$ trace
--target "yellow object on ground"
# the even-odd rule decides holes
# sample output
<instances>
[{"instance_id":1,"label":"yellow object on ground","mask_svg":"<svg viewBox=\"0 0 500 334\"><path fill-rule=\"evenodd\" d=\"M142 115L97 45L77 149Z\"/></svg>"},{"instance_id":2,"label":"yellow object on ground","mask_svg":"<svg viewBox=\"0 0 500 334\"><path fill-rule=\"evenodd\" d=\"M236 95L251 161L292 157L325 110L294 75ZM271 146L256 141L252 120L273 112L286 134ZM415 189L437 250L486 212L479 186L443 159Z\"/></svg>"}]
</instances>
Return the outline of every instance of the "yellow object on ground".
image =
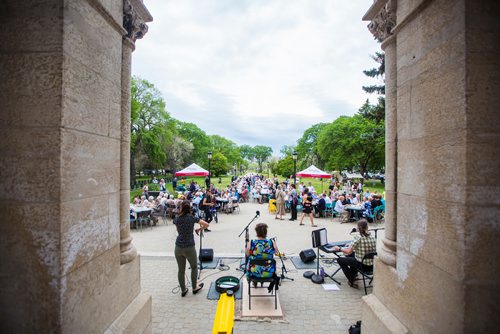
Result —
<instances>
[{"instance_id":1,"label":"yellow object on ground","mask_svg":"<svg viewBox=\"0 0 500 334\"><path fill-rule=\"evenodd\" d=\"M216 312L212 334L227 334L232 333L234 324L234 305L235 301L231 291L228 291L230 295L226 293L219 294L220 296L217 307Z\"/></svg>"},{"instance_id":2,"label":"yellow object on ground","mask_svg":"<svg viewBox=\"0 0 500 334\"><path fill-rule=\"evenodd\" d=\"M274 199L270 199L269 202L269 212L272 213L276 213L277 208L276 205L276 200Z\"/></svg>"}]
</instances>

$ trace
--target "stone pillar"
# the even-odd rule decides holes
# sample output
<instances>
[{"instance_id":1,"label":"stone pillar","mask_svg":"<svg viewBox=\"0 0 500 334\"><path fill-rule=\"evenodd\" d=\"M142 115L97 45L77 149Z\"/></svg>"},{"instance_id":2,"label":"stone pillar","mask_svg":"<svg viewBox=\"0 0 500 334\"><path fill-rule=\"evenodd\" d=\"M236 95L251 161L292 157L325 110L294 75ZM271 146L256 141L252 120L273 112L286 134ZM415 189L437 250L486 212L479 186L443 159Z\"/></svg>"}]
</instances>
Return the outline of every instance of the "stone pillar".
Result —
<instances>
[{"instance_id":1,"label":"stone pillar","mask_svg":"<svg viewBox=\"0 0 500 334\"><path fill-rule=\"evenodd\" d=\"M499 53L500 27L497 22L500 14L500 2L491 0L437 0L397 1L376 0L363 19L371 21L369 28L381 43L386 55L386 111L387 143L386 154L387 186L386 238L375 262L375 279L373 293L362 298L362 331L372 333L492 333L499 327L498 277L492 273L498 267L487 261L498 257L500 203L492 193L499 192L500 182L495 175L500 168L500 128L498 81L500 77ZM396 13L392 19L390 13L394 8Z\"/></svg>"},{"instance_id":2,"label":"stone pillar","mask_svg":"<svg viewBox=\"0 0 500 334\"><path fill-rule=\"evenodd\" d=\"M120 162L120 261L122 265L133 260L137 255L137 251L131 242L132 238L130 234L129 212L130 194L130 114L131 102L130 95L131 89L130 84L131 72L130 68L131 60L131 54L135 47L132 40L124 35L122 46L122 77L121 102L122 100L121 125Z\"/></svg>"},{"instance_id":3,"label":"stone pillar","mask_svg":"<svg viewBox=\"0 0 500 334\"><path fill-rule=\"evenodd\" d=\"M0 3L0 97L2 104L0 115L0 130L3 136L0 142L0 214L2 218L0 225L0 332L17 333L72 333L135 332L146 333L151 331L151 297L140 292L140 262L133 249L121 240L122 211L129 206L123 200L129 172L120 170L129 163L123 143L127 140L129 128L123 126L121 115L130 112L130 101L122 108L123 86L130 88L129 79L122 72L130 73L130 56L123 57L123 36L128 34L123 25L124 10L122 0L61 0L29 1L5 0ZM137 1L137 7L147 13L141 1Z\"/></svg>"},{"instance_id":4,"label":"stone pillar","mask_svg":"<svg viewBox=\"0 0 500 334\"><path fill-rule=\"evenodd\" d=\"M127 34L123 36L122 49L121 96L121 132L120 155L120 260L122 264L132 261L137 255L137 251L131 242L129 216L130 190L130 141L131 85L131 67L132 53L135 48L135 41L146 34L148 26L145 24L153 19L140 0L124 0L124 16L123 23Z\"/></svg>"},{"instance_id":5,"label":"stone pillar","mask_svg":"<svg viewBox=\"0 0 500 334\"><path fill-rule=\"evenodd\" d=\"M385 236L382 242L382 247L378 252L378 256L382 262L393 267L396 266L397 217L397 173L398 167L397 146L398 142L397 135L397 89L396 66L396 37L392 31L396 23L396 1L381 2L375 3L382 7L377 7L366 15L364 19L372 20L368 27L376 39L382 43L382 49L385 54L385 115L386 137L386 151L385 155L386 163L385 169L386 173L386 182L385 186L386 200L385 227Z\"/></svg>"}]
</instances>

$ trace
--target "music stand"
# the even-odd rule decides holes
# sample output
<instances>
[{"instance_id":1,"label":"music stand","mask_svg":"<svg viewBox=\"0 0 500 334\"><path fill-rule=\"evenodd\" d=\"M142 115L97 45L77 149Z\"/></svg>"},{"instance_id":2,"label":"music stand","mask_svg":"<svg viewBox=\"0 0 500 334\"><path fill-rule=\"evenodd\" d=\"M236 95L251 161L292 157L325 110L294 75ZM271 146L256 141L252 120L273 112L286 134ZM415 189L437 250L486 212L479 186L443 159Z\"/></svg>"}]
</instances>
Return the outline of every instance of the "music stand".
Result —
<instances>
[{"instance_id":1,"label":"music stand","mask_svg":"<svg viewBox=\"0 0 500 334\"><path fill-rule=\"evenodd\" d=\"M325 281L324 280L323 276L319 274L319 262L320 256L319 251L321 246L323 246L328 243L327 238L327 232L326 228L322 228L322 229L315 230L311 232L312 240L312 246L317 249L317 272L311 276L311 281L317 284L321 284Z\"/></svg>"},{"instance_id":2,"label":"music stand","mask_svg":"<svg viewBox=\"0 0 500 334\"><path fill-rule=\"evenodd\" d=\"M321 229L315 230L311 233L312 237L312 241L313 247L317 247L317 272L311 276L311 282L318 284L322 284L324 281L324 276L328 277L338 284L341 283L335 279L332 275L329 275L323 271L320 276L319 270L319 266L320 254L319 255L320 248L328 244L327 237L327 230L324 228Z\"/></svg>"}]
</instances>

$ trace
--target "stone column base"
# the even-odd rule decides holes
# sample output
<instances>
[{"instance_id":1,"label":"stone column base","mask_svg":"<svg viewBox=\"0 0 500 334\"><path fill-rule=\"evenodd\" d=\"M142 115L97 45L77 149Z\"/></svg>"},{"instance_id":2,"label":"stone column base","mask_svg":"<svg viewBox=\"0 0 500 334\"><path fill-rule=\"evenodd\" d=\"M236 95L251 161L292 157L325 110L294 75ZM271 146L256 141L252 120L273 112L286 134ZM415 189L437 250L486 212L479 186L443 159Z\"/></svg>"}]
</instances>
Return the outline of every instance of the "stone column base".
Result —
<instances>
[{"instance_id":1,"label":"stone column base","mask_svg":"<svg viewBox=\"0 0 500 334\"><path fill-rule=\"evenodd\" d=\"M373 294L362 297L362 326L361 333L383 333L404 334L409 333L408 329L394 316L390 310L386 308L384 304Z\"/></svg>"},{"instance_id":2,"label":"stone column base","mask_svg":"<svg viewBox=\"0 0 500 334\"><path fill-rule=\"evenodd\" d=\"M140 293L116 319L105 332L105 334L126 333L137 333L152 334L152 300L151 296L143 293Z\"/></svg>"}]
</instances>

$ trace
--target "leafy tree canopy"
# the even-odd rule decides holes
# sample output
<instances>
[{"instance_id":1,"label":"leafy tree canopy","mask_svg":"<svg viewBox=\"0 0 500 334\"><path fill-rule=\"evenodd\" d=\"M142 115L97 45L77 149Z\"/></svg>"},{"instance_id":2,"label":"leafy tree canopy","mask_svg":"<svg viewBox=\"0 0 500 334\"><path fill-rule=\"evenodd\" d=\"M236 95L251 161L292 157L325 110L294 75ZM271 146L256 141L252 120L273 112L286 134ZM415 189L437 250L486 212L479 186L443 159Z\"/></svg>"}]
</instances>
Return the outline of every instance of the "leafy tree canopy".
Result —
<instances>
[{"instance_id":1,"label":"leafy tree canopy","mask_svg":"<svg viewBox=\"0 0 500 334\"><path fill-rule=\"evenodd\" d=\"M262 170L262 164L271 156L273 151L271 147L260 145L258 145L253 148L254 155L256 160L259 166L259 171L261 174Z\"/></svg>"},{"instance_id":2,"label":"leafy tree canopy","mask_svg":"<svg viewBox=\"0 0 500 334\"><path fill-rule=\"evenodd\" d=\"M358 169L361 173L365 173L370 170L376 170L384 167L384 153L385 147L384 126L383 122L377 123L358 115L352 117L342 116L326 126L321 132L318 137L319 149L319 153L326 162L327 167L331 170Z\"/></svg>"},{"instance_id":3,"label":"leafy tree canopy","mask_svg":"<svg viewBox=\"0 0 500 334\"><path fill-rule=\"evenodd\" d=\"M212 154L212 157L210 167L211 173L213 177L217 177L223 175L225 175L228 171L228 161L226 157L220 152L217 151Z\"/></svg>"},{"instance_id":4,"label":"leafy tree canopy","mask_svg":"<svg viewBox=\"0 0 500 334\"><path fill-rule=\"evenodd\" d=\"M312 126L306 130L301 138L297 142L296 150L297 154L300 159L300 168L305 168L312 164L316 165L318 168L322 169L324 166L324 162L321 156L318 151L318 147L317 138L319 134L322 130L328 123L319 123Z\"/></svg>"}]
</instances>

